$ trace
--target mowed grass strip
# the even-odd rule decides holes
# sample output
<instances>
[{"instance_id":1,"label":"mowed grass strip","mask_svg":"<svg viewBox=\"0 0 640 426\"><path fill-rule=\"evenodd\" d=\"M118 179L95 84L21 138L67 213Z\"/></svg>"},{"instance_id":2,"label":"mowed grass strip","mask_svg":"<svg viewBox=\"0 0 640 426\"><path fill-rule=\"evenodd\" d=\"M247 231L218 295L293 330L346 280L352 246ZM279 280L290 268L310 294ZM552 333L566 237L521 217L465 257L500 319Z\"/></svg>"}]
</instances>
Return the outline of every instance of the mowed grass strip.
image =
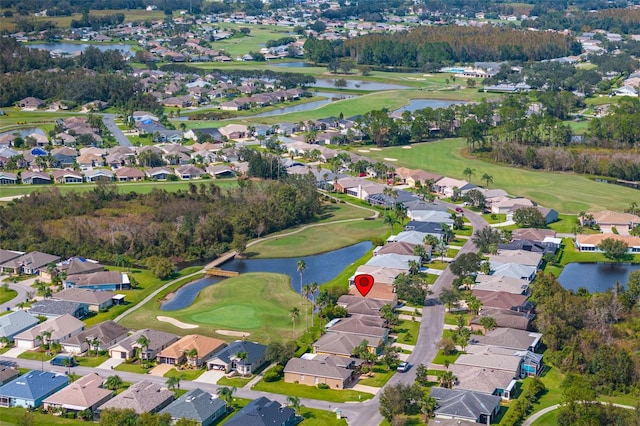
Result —
<instances>
[{"instance_id":1,"label":"mowed grass strip","mask_svg":"<svg viewBox=\"0 0 640 426\"><path fill-rule=\"evenodd\" d=\"M160 311L158 301L151 301L123 319L121 325L137 329L148 327L179 334L197 333L230 341L238 337L217 334L215 330L220 329L249 332L251 341L267 342L292 339L292 322L289 316L289 310L295 306L302 312L296 323L296 335L301 331L304 318L304 307L298 294L291 289L289 276L270 273L248 273L232 278L226 279L201 291L196 300L189 308L173 311ZM170 316L186 323L201 325L198 329L184 330L156 319L158 315Z\"/></svg>"},{"instance_id":2,"label":"mowed grass strip","mask_svg":"<svg viewBox=\"0 0 640 426\"><path fill-rule=\"evenodd\" d=\"M399 147L384 148L380 151L372 151L366 155L373 159L394 158L398 160L395 164L400 167L418 168L451 177L465 179L462 173L468 167L474 169L476 174L471 180L473 184L484 185L479 178L485 173L493 175L493 182L489 188L501 188L513 195L527 197L543 206L553 208L562 213L577 213L581 211L615 210L622 211L627 208L632 200L637 199L640 194L637 190L616 185L595 182L583 176L569 173L555 173L522 169L487 162L473 158L465 158L461 150L467 146L463 138L457 138L412 145L410 150Z\"/></svg>"}]
</instances>

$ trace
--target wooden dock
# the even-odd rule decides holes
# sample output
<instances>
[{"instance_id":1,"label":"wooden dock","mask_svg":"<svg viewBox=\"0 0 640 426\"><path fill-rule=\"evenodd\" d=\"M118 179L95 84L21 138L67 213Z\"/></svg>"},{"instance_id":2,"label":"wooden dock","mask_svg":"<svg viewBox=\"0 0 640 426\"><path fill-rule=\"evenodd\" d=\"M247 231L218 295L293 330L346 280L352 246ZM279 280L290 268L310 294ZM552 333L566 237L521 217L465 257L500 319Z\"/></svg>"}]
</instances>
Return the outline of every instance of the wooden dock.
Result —
<instances>
[{"instance_id":1,"label":"wooden dock","mask_svg":"<svg viewBox=\"0 0 640 426\"><path fill-rule=\"evenodd\" d=\"M205 274L209 277L213 276L218 277L234 277L239 275L239 272L235 271L229 271L214 267L215 268L210 268L205 270Z\"/></svg>"}]
</instances>

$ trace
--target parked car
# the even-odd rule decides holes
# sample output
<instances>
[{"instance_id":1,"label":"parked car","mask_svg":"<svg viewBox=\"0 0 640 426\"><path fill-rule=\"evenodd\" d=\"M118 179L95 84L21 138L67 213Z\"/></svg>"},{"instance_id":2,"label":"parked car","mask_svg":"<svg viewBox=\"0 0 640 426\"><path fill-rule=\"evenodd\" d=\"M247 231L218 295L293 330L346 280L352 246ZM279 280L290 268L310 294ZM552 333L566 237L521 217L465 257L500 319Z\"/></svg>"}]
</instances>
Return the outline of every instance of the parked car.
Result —
<instances>
[{"instance_id":1,"label":"parked car","mask_svg":"<svg viewBox=\"0 0 640 426\"><path fill-rule=\"evenodd\" d=\"M410 368L410 364L406 362L402 362L398 365L397 370L397 371L402 373L407 372Z\"/></svg>"},{"instance_id":2,"label":"parked car","mask_svg":"<svg viewBox=\"0 0 640 426\"><path fill-rule=\"evenodd\" d=\"M73 356L67 355L59 355L54 358L50 360L50 364L56 366L67 366L67 362L69 363L68 365L72 367L76 366L77 364Z\"/></svg>"},{"instance_id":3,"label":"parked car","mask_svg":"<svg viewBox=\"0 0 640 426\"><path fill-rule=\"evenodd\" d=\"M463 213L463 209L460 207L456 207L455 210L458 213Z\"/></svg>"}]
</instances>

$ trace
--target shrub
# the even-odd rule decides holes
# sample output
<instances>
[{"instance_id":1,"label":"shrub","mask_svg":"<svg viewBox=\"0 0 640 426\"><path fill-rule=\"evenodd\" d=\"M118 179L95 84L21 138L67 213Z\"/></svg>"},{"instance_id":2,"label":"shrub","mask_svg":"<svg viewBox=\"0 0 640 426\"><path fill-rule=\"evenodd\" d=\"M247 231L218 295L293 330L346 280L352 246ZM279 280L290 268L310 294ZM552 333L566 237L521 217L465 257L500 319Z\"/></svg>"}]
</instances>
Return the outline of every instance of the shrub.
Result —
<instances>
[{"instance_id":1,"label":"shrub","mask_svg":"<svg viewBox=\"0 0 640 426\"><path fill-rule=\"evenodd\" d=\"M275 382L279 380L280 378L280 376L275 372L270 370L265 373L264 372L263 379L266 382Z\"/></svg>"},{"instance_id":2,"label":"shrub","mask_svg":"<svg viewBox=\"0 0 640 426\"><path fill-rule=\"evenodd\" d=\"M320 389L330 389L330 386L324 383L320 383L316 386Z\"/></svg>"}]
</instances>

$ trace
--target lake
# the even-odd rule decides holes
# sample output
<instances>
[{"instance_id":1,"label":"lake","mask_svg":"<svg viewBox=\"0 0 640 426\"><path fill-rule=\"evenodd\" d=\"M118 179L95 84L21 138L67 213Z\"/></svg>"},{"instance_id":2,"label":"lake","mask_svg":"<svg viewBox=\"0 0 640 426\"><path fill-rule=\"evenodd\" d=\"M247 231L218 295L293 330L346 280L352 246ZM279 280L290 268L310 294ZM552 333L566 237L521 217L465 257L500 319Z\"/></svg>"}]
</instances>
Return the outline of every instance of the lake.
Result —
<instances>
[{"instance_id":1,"label":"lake","mask_svg":"<svg viewBox=\"0 0 640 426\"><path fill-rule=\"evenodd\" d=\"M271 64L272 66L288 68L295 68L310 67L314 67L315 65L306 62L300 61L295 61L291 62L287 62L277 63Z\"/></svg>"},{"instance_id":2,"label":"lake","mask_svg":"<svg viewBox=\"0 0 640 426\"><path fill-rule=\"evenodd\" d=\"M132 45L119 43L101 44L80 44L59 42L61 43L48 43L26 44L27 47L35 49L42 49L51 51L58 50L70 54L84 51L87 47L91 46L97 48L102 51L111 50L120 50L128 53L132 53Z\"/></svg>"},{"instance_id":3,"label":"lake","mask_svg":"<svg viewBox=\"0 0 640 426\"><path fill-rule=\"evenodd\" d=\"M429 108L435 109L440 108L447 108L452 105L463 105L469 103L462 101L440 100L436 99L411 99L408 105L399 108L396 112L402 112L404 111L415 112L413 111Z\"/></svg>"},{"instance_id":4,"label":"lake","mask_svg":"<svg viewBox=\"0 0 640 426\"><path fill-rule=\"evenodd\" d=\"M279 115L289 113L312 110L320 107L340 99L347 99L355 96L352 95L337 93L320 92L316 94L319 97L325 97L325 99L315 101L297 105L280 108L274 110L256 114L249 117L262 117Z\"/></svg>"},{"instance_id":5,"label":"lake","mask_svg":"<svg viewBox=\"0 0 640 426\"><path fill-rule=\"evenodd\" d=\"M347 83L346 88L370 91L393 90L400 90L409 89L410 87L402 85L387 83L381 83L358 80L344 79ZM327 88L335 88L335 79L326 79L318 78L312 87Z\"/></svg>"},{"instance_id":6,"label":"lake","mask_svg":"<svg viewBox=\"0 0 640 426\"><path fill-rule=\"evenodd\" d=\"M581 287L587 289L590 293L599 292L606 292L608 289L613 288L616 282L625 285L628 279L630 272L640 270L640 264L589 263L569 263L564 268L558 279L564 289L576 291Z\"/></svg>"},{"instance_id":7,"label":"lake","mask_svg":"<svg viewBox=\"0 0 640 426\"><path fill-rule=\"evenodd\" d=\"M303 284L316 282L320 285L332 280L346 268L365 254L373 246L369 240L347 247L317 255L295 258L247 259L234 259L222 265L222 269L236 271L240 273L255 272L269 272L290 275L292 288L299 293L300 289L300 276L297 270L297 264L299 260L305 260L306 268L303 274ZM192 304L201 290L220 281L224 278L207 277L190 283L180 288L172 299L161 305L161 310L168 311L186 308Z\"/></svg>"},{"instance_id":8,"label":"lake","mask_svg":"<svg viewBox=\"0 0 640 426\"><path fill-rule=\"evenodd\" d=\"M20 134L20 137L24 138L30 134L34 133L46 136L45 132L42 129L38 128L28 127L30 128L23 128L4 132L0 133L0 137L5 135L8 134L12 134L12 135L17 133Z\"/></svg>"}]
</instances>

